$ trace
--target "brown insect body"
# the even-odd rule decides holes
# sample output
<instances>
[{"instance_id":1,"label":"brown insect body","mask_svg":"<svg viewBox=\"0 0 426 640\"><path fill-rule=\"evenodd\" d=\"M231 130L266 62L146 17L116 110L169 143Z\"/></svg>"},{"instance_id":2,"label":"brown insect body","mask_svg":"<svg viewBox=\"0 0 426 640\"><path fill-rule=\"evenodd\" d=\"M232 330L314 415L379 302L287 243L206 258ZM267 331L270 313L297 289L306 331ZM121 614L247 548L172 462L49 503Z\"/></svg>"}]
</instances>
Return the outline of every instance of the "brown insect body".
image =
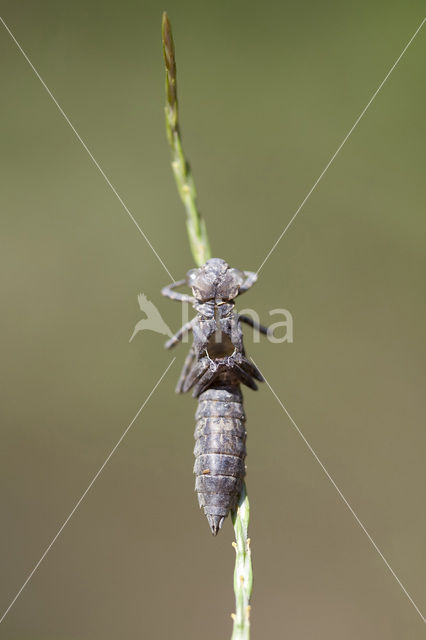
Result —
<instances>
[{"instance_id":1,"label":"brown insect body","mask_svg":"<svg viewBox=\"0 0 426 640\"><path fill-rule=\"evenodd\" d=\"M179 394L192 390L193 396L198 398L195 434L196 444L194 449L195 461L194 470L199 503L207 517L213 535L217 534L230 510L235 508L241 491L245 474L246 441L245 416L240 385L245 384L256 391L257 387L255 380L262 381L262 376L253 363L246 358L244 350L241 322L246 322L266 334L267 329L234 312L234 298L248 289L256 280L256 274L232 269L222 259L211 259L198 269L188 272L186 280L179 281L163 289L161 293L173 299L192 303L197 312L197 316L181 328L179 332L165 344L169 349L180 341L186 332L193 331L193 343L184 365L176 390ZM173 289L186 283L192 288L193 296L178 293Z\"/></svg>"},{"instance_id":2,"label":"brown insect body","mask_svg":"<svg viewBox=\"0 0 426 640\"><path fill-rule=\"evenodd\" d=\"M194 470L199 503L208 519L212 532L216 534L230 510L235 508L240 494L245 473L246 442L245 415L242 402L243 400L239 384L223 386L218 384L200 394L196 417L196 426L194 436L197 442L194 449L195 461Z\"/></svg>"}]
</instances>

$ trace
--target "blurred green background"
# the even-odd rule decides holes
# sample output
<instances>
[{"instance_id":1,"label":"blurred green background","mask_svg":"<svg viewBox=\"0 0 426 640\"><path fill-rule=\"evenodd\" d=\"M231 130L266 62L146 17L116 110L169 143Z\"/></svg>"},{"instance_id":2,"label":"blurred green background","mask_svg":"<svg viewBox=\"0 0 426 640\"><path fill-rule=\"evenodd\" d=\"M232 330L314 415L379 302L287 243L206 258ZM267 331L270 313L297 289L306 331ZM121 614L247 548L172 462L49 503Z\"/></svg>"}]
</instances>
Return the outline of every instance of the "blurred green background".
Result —
<instances>
[{"instance_id":1,"label":"blurred green background","mask_svg":"<svg viewBox=\"0 0 426 640\"><path fill-rule=\"evenodd\" d=\"M421 2L194 2L2 1L3 17L176 279L192 267L181 206L173 181L163 123L164 79L160 36L161 10L168 9L176 39L183 140L192 166L214 253L239 268L256 270L420 22L425 9ZM161 336L145 331L127 343L141 315L136 298L141 290L157 305L170 327L178 329L181 309L158 293L170 279L106 184L3 27L0 32L2 82L1 119L1 392L2 436L0 469L2 514L0 607L3 612L170 361ZM287 307L294 316L294 344L252 344L251 330L245 331L248 349L420 608L426 602L424 482L425 242L424 134L426 29L421 32L261 272L258 284L240 304L256 308L266 323L269 309ZM10 640L103 640L119 638L220 639L231 635L233 553L230 521L214 540L193 494L192 457L195 401L173 394L186 348L176 349L176 362L0 628L0 637ZM264 384L258 393L245 392L248 417L248 482L254 567L253 638L410 640L425 637L422 621Z\"/></svg>"}]
</instances>

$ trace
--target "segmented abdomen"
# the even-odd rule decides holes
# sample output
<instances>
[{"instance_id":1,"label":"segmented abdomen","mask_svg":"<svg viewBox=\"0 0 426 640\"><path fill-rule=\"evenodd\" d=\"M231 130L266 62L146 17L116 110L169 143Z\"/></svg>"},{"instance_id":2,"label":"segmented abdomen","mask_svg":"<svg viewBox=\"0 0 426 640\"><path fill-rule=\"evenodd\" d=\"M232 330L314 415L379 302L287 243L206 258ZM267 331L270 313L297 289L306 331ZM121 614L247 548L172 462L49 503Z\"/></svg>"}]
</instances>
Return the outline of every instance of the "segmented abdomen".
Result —
<instances>
[{"instance_id":1,"label":"segmented abdomen","mask_svg":"<svg viewBox=\"0 0 426 640\"><path fill-rule=\"evenodd\" d=\"M245 416L242 404L243 400L239 385L213 386L199 395L199 402L195 417L197 421L194 435L196 442L194 453L196 458L194 468L196 479L195 487L200 505L204 510L210 525L213 535L217 534L230 510L236 506L242 487L245 474L246 441Z\"/></svg>"}]
</instances>

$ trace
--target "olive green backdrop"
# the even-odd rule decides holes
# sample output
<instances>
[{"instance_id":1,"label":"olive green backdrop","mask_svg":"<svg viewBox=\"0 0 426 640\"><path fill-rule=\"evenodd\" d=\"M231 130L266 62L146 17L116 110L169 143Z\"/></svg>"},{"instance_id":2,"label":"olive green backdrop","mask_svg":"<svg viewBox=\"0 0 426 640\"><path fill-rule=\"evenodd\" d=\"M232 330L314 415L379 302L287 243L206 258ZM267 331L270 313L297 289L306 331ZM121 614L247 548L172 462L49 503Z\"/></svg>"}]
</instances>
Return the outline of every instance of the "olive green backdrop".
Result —
<instances>
[{"instance_id":1,"label":"olive green backdrop","mask_svg":"<svg viewBox=\"0 0 426 640\"><path fill-rule=\"evenodd\" d=\"M420 22L425 12L421 2L194 2L2 1L0 12L176 279L192 267L181 206L173 182L163 123L163 71L160 36L161 10L168 9L176 40L183 135L214 253L240 268L256 270ZM1 101L1 417L1 611L7 606L170 361L162 336L145 331L127 343L140 314L136 294L144 291L175 330L180 324L180 306L158 295L170 278L128 217L3 27L0 31ZM425 231L424 139L426 27L420 33L261 272L258 284L240 303L257 309L266 323L269 309L286 307L294 316L294 344L254 344L248 329L246 346L420 608L425 606L424 420L425 410ZM231 635L233 551L230 522L214 540L193 494L192 457L195 402L173 393L186 348L176 348L177 360L84 501L0 627L0 636L8 640L223 639ZM254 567L253 638L344 640L419 640L424 634L422 621L265 385L257 393L245 392L248 417L248 482Z\"/></svg>"}]
</instances>

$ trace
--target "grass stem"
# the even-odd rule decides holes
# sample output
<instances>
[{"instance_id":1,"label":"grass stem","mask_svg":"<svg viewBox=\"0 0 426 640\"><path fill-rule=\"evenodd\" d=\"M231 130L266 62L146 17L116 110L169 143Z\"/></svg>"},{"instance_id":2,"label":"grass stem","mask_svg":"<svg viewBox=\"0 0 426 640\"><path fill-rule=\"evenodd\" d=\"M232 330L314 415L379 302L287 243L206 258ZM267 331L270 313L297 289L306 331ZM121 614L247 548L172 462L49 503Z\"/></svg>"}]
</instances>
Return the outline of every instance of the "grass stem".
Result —
<instances>
[{"instance_id":1,"label":"grass stem","mask_svg":"<svg viewBox=\"0 0 426 640\"><path fill-rule=\"evenodd\" d=\"M177 82L175 52L170 22L165 11L162 18L162 33L163 51L166 70L166 103L165 110L167 135L172 155L172 166L178 191L185 208L187 217L186 222L190 246L196 265L201 267L211 256L210 248L205 223L197 206L195 187L189 163L184 156L178 118ZM249 504L245 484L244 484L236 510L231 514L234 527L236 540L233 544L236 552L236 558L234 574L234 584L236 611L232 615L234 623L233 628L232 640L249 640L250 626L249 616L253 574L251 561L250 540L247 533L249 521Z\"/></svg>"},{"instance_id":2,"label":"grass stem","mask_svg":"<svg viewBox=\"0 0 426 640\"><path fill-rule=\"evenodd\" d=\"M165 11L162 18L162 36L164 60L166 69L166 96L165 115L167 136L172 154L172 166L178 191L185 208L187 216L186 223L191 250L196 264L201 267L211 256L210 248L205 223L197 205L195 187L190 166L184 155L178 117L176 66L174 45L170 22Z\"/></svg>"}]
</instances>

